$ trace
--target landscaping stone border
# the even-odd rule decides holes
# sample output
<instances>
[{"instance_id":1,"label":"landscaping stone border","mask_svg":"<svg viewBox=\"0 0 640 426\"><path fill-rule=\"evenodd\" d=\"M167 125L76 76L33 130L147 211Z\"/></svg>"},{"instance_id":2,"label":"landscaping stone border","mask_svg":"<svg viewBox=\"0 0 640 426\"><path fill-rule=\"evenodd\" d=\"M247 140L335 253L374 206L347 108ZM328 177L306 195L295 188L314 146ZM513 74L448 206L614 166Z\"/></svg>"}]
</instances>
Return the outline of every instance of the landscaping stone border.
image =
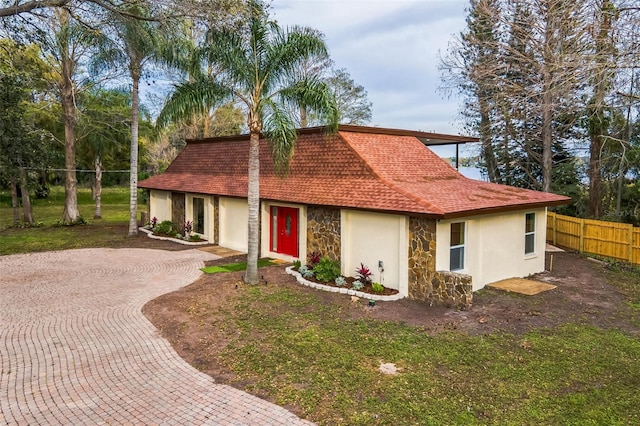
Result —
<instances>
[{"instance_id":1,"label":"landscaping stone border","mask_svg":"<svg viewBox=\"0 0 640 426\"><path fill-rule=\"evenodd\" d=\"M303 278L301 274L293 269L293 265L284 269L289 274L294 276L299 283L309 287L331 292L345 294L367 299L369 300L384 301L396 301L406 297L399 293L392 295L377 295L363 292L351 289L329 286L314 282L309 281Z\"/></svg>"},{"instance_id":2,"label":"landscaping stone border","mask_svg":"<svg viewBox=\"0 0 640 426\"><path fill-rule=\"evenodd\" d=\"M147 234L148 237L153 239L176 242L180 244L194 246L207 245L211 244L208 241L194 242L185 241L180 239L169 237L164 237L153 235L153 231L147 229L143 227L139 227L139 230Z\"/></svg>"}]
</instances>

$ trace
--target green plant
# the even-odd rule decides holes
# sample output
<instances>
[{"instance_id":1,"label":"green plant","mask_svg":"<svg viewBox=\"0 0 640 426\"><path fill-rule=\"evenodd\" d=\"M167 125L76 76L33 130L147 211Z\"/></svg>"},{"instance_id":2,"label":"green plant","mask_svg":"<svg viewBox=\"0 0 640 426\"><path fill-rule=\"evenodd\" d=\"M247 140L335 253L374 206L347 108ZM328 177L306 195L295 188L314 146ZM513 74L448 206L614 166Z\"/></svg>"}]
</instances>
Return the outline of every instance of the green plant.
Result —
<instances>
[{"instance_id":1,"label":"green plant","mask_svg":"<svg viewBox=\"0 0 640 426\"><path fill-rule=\"evenodd\" d=\"M175 227L175 225L170 220L166 220L161 222L154 227L154 233L157 234L174 235L179 234L179 233Z\"/></svg>"},{"instance_id":2,"label":"green plant","mask_svg":"<svg viewBox=\"0 0 640 426\"><path fill-rule=\"evenodd\" d=\"M317 280L324 282L330 282L335 280L340 274L340 265L338 262L331 259L325 256L318 263L314 268L315 276Z\"/></svg>"},{"instance_id":3,"label":"green plant","mask_svg":"<svg viewBox=\"0 0 640 426\"><path fill-rule=\"evenodd\" d=\"M302 265L301 266L301 261L299 260L295 260L293 263L293 267L295 270L299 270L300 269Z\"/></svg>"},{"instance_id":4,"label":"green plant","mask_svg":"<svg viewBox=\"0 0 640 426\"><path fill-rule=\"evenodd\" d=\"M56 221L54 225L52 226L57 227L69 227L79 225L86 225L88 224L86 220L81 216L80 216L74 221L68 222L64 222L60 220Z\"/></svg>"},{"instance_id":5,"label":"green plant","mask_svg":"<svg viewBox=\"0 0 640 426\"><path fill-rule=\"evenodd\" d=\"M335 281L334 281L336 285L341 287L346 285L346 281L344 277L340 276L339 275L336 279L335 277Z\"/></svg>"},{"instance_id":6,"label":"green plant","mask_svg":"<svg viewBox=\"0 0 640 426\"><path fill-rule=\"evenodd\" d=\"M353 282L352 287L353 290L361 290L364 286L364 284L358 280L357 280Z\"/></svg>"},{"instance_id":7,"label":"green plant","mask_svg":"<svg viewBox=\"0 0 640 426\"><path fill-rule=\"evenodd\" d=\"M384 291L384 287L382 284L375 282L373 282L372 285L372 290L376 293L381 293Z\"/></svg>"},{"instance_id":8,"label":"green plant","mask_svg":"<svg viewBox=\"0 0 640 426\"><path fill-rule=\"evenodd\" d=\"M298 268L298 272L302 275L304 276L305 274L309 269L306 265L302 265Z\"/></svg>"},{"instance_id":9,"label":"green plant","mask_svg":"<svg viewBox=\"0 0 640 426\"><path fill-rule=\"evenodd\" d=\"M313 278L315 274L314 270L312 269L308 269L303 273L302 274L304 278Z\"/></svg>"}]
</instances>

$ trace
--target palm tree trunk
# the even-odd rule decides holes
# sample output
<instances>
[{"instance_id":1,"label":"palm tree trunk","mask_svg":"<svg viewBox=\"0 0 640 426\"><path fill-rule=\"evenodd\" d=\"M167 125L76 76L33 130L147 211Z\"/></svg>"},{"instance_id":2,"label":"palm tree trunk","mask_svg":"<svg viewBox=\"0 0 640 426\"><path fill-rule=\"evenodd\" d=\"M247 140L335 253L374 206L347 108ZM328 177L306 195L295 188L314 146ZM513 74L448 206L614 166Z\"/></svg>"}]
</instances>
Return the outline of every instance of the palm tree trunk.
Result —
<instances>
[{"instance_id":1,"label":"palm tree trunk","mask_svg":"<svg viewBox=\"0 0 640 426\"><path fill-rule=\"evenodd\" d=\"M250 284L258 284L258 268L259 236L259 209L260 205L259 190L259 140L260 136L259 132L251 131L250 136L250 141L248 179L248 247L247 268L245 278L245 283Z\"/></svg>"},{"instance_id":2,"label":"palm tree trunk","mask_svg":"<svg viewBox=\"0 0 640 426\"><path fill-rule=\"evenodd\" d=\"M138 120L139 98L139 73L132 71L132 78L133 82L132 93L132 110L131 133L130 162L130 218L128 236L137 236L138 231L137 216L137 197L138 163Z\"/></svg>"},{"instance_id":3,"label":"palm tree trunk","mask_svg":"<svg viewBox=\"0 0 640 426\"><path fill-rule=\"evenodd\" d=\"M94 217L94 219L101 219L101 193L102 187L101 183L102 177L102 166L101 161L99 153L95 159L95 186L94 191L96 207Z\"/></svg>"}]
</instances>

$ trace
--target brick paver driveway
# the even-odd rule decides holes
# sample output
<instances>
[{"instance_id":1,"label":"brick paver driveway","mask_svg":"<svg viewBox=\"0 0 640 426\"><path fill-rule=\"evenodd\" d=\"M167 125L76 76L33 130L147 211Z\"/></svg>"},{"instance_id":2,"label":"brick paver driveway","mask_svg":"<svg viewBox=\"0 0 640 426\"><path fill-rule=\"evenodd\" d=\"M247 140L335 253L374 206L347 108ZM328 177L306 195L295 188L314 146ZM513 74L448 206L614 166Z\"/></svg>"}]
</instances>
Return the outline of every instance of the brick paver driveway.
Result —
<instances>
[{"instance_id":1,"label":"brick paver driveway","mask_svg":"<svg viewBox=\"0 0 640 426\"><path fill-rule=\"evenodd\" d=\"M215 257L198 249L173 252L143 249L82 249L0 257L0 424L213 424L217 425L308 424L282 408L228 386L217 384L208 376L197 371L182 360L141 313L142 306L149 300L188 284L198 278L203 261Z\"/></svg>"}]
</instances>

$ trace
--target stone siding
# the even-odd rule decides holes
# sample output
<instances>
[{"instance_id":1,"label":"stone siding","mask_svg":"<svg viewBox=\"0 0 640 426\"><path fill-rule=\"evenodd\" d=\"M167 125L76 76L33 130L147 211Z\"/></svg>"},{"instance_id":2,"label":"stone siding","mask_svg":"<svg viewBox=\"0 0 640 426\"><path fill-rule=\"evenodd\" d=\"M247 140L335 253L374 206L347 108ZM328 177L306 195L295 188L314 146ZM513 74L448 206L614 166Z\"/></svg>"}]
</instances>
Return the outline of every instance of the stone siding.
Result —
<instances>
[{"instance_id":1,"label":"stone siding","mask_svg":"<svg viewBox=\"0 0 640 426\"><path fill-rule=\"evenodd\" d=\"M341 242L341 214L340 209L310 206L307 209L307 255L317 250L322 256L326 256L333 260L340 262Z\"/></svg>"},{"instance_id":2,"label":"stone siding","mask_svg":"<svg viewBox=\"0 0 640 426\"><path fill-rule=\"evenodd\" d=\"M172 222L180 229L185 223L185 199L186 197L184 193L172 192L171 196L172 200Z\"/></svg>"},{"instance_id":3,"label":"stone siding","mask_svg":"<svg viewBox=\"0 0 640 426\"><path fill-rule=\"evenodd\" d=\"M219 244L219 197L215 195L213 202L213 206L214 210L213 215L213 237L214 239L213 244Z\"/></svg>"},{"instance_id":4,"label":"stone siding","mask_svg":"<svg viewBox=\"0 0 640 426\"><path fill-rule=\"evenodd\" d=\"M436 221L431 219L416 217L410 217L409 222L408 275L409 285L408 294L409 298L427 302L431 305L454 307L458 309L470 309L472 302L472 280L470 276L444 271L435 271L436 247Z\"/></svg>"}]
</instances>

